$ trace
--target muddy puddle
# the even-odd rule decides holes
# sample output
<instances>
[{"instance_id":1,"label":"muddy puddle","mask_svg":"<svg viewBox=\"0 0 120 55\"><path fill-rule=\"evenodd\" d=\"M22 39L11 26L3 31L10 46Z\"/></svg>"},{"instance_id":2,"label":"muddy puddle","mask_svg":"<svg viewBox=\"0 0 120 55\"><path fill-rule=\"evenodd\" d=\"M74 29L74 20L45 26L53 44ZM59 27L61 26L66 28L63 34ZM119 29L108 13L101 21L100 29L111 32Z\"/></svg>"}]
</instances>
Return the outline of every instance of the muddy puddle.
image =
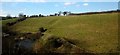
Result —
<instances>
[{"instance_id":1,"label":"muddy puddle","mask_svg":"<svg viewBox=\"0 0 120 55\"><path fill-rule=\"evenodd\" d=\"M7 37L2 37L2 55L27 55L25 54L29 55L27 54L33 54L32 50L34 45L35 41L39 39L40 38L34 38L36 37L32 38L33 37L27 38L23 37L11 36L5 36Z\"/></svg>"},{"instance_id":2,"label":"muddy puddle","mask_svg":"<svg viewBox=\"0 0 120 55\"><path fill-rule=\"evenodd\" d=\"M19 41L15 43L15 46L22 47L28 49L32 49L32 47L35 41L34 41L30 39L25 39L20 41Z\"/></svg>"}]
</instances>

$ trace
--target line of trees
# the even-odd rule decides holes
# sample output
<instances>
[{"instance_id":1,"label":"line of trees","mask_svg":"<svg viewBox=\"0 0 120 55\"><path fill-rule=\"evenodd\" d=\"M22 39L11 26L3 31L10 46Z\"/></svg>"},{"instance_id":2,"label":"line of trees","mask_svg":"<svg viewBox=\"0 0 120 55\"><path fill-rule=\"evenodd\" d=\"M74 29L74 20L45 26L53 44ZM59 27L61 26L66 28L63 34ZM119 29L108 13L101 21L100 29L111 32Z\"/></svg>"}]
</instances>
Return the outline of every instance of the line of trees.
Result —
<instances>
[{"instance_id":1,"label":"line of trees","mask_svg":"<svg viewBox=\"0 0 120 55\"><path fill-rule=\"evenodd\" d=\"M20 13L19 16L19 18L24 18L22 17L27 18L39 17L45 17L45 16L41 14L37 15L33 15L29 16L27 15L23 15L23 13Z\"/></svg>"},{"instance_id":2,"label":"line of trees","mask_svg":"<svg viewBox=\"0 0 120 55\"><path fill-rule=\"evenodd\" d=\"M2 17L1 15L0 19L1 18L0 20L12 19L16 18L18 17L12 17L9 13L6 17Z\"/></svg>"},{"instance_id":3,"label":"line of trees","mask_svg":"<svg viewBox=\"0 0 120 55\"><path fill-rule=\"evenodd\" d=\"M22 14L24 13L19 13L18 17L13 17L9 14L5 17L1 17L2 20L10 19L19 18L20 19L27 18L40 17L45 17L45 16L41 14L37 15L32 15L30 16Z\"/></svg>"},{"instance_id":4,"label":"line of trees","mask_svg":"<svg viewBox=\"0 0 120 55\"><path fill-rule=\"evenodd\" d=\"M11 26L19 22L26 20L26 15L25 15L22 13L20 13L18 18L20 18L16 21L12 22L9 22L5 25ZM10 15L9 18L11 18Z\"/></svg>"},{"instance_id":5,"label":"line of trees","mask_svg":"<svg viewBox=\"0 0 120 55\"><path fill-rule=\"evenodd\" d=\"M115 12L120 12L120 10L114 10L110 11L106 11L96 12L92 12L80 13L76 14L74 13L68 14L71 15L85 15L96 14L109 13L115 13L113 12L117 13Z\"/></svg>"},{"instance_id":6,"label":"line of trees","mask_svg":"<svg viewBox=\"0 0 120 55\"><path fill-rule=\"evenodd\" d=\"M72 13L69 11L63 11L65 12L59 11L59 12L54 14L50 14L49 16L63 16L61 15L66 16Z\"/></svg>"},{"instance_id":7,"label":"line of trees","mask_svg":"<svg viewBox=\"0 0 120 55\"><path fill-rule=\"evenodd\" d=\"M74 15L82 15L95 14L108 13L116 12L120 12L119 8L118 10L107 11L97 12L93 12L81 13L78 14L72 13L69 11L62 11L64 12L60 11L57 13L51 14L46 16L61 16ZM18 14L19 17L13 17L9 14L5 17L1 17L2 19L3 20L15 18L27 18L40 17L47 17L41 14L37 15L32 15L30 16L22 14L24 13L19 13L19 16Z\"/></svg>"},{"instance_id":8,"label":"line of trees","mask_svg":"<svg viewBox=\"0 0 120 55\"><path fill-rule=\"evenodd\" d=\"M40 17L47 17L41 14L37 15L32 15L30 16L22 14L24 13L19 13L18 17L12 17L9 13L6 17L2 17L2 20L10 19L17 18L21 18L19 19L23 18L27 18ZM72 13L69 11L62 11L64 12L60 11L58 13L47 15L50 16L66 16L70 14Z\"/></svg>"},{"instance_id":9,"label":"line of trees","mask_svg":"<svg viewBox=\"0 0 120 55\"><path fill-rule=\"evenodd\" d=\"M30 18L37 17L46 17L44 15L40 14L38 15L31 15Z\"/></svg>"}]
</instances>

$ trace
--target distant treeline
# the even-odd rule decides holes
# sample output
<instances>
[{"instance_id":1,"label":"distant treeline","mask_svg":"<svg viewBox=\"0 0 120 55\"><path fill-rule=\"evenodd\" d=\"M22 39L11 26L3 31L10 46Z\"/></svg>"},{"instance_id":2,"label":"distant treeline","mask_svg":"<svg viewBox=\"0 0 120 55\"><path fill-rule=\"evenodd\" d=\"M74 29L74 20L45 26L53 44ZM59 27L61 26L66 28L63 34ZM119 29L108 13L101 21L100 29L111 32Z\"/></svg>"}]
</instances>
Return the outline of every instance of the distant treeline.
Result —
<instances>
[{"instance_id":1,"label":"distant treeline","mask_svg":"<svg viewBox=\"0 0 120 55\"><path fill-rule=\"evenodd\" d=\"M0 16L0 20L12 19L16 18L18 17L4 17Z\"/></svg>"},{"instance_id":2,"label":"distant treeline","mask_svg":"<svg viewBox=\"0 0 120 55\"><path fill-rule=\"evenodd\" d=\"M120 12L120 10L114 10L110 11L106 11L96 12L92 12L80 13L75 14L77 13L72 13L68 15L85 15L96 14L109 13L115 13Z\"/></svg>"},{"instance_id":3,"label":"distant treeline","mask_svg":"<svg viewBox=\"0 0 120 55\"><path fill-rule=\"evenodd\" d=\"M19 17L13 17L9 15L8 15L5 17L0 16L0 20L12 19L17 18L20 20L24 18L28 18L41 17L45 17L45 16L40 14L38 15L30 15L32 16L25 15L22 13L21 13L17 16Z\"/></svg>"},{"instance_id":4,"label":"distant treeline","mask_svg":"<svg viewBox=\"0 0 120 55\"><path fill-rule=\"evenodd\" d=\"M5 17L0 16L0 20L3 20L16 18L20 19L23 18L35 18L40 17L38 18L42 17L55 16L59 16L63 15L66 16L70 14L72 12L68 11L63 11L65 12L59 11L60 12L56 13L45 16L41 14L35 15L29 15L31 16L27 15L22 14L24 13L19 13L18 17L13 17L9 14Z\"/></svg>"},{"instance_id":5,"label":"distant treeline","mask_svg":"<svg viewBox=\"0 0 120 55\"><path fill-rule=\"evenodd\" d=\"M119 8L118 10L106 11L96 12L92 12L80 13L72 13L69 11L63 11L65 12L60 11L57 13L52 14L45 16L41 14L37 15L30 15L32 16L25 15L22 13L21 12L18 16L20 17L11 17L10 15L5 16L7 17L1 17L0 15L0 20L3 20L17 18L21 18L21 17L24 18L22 17L27 18L33 18L42 17L55 16L62 16L75 15L85 15L96 14L109 13L115 13L120 12Z\"/></svg>"}]
</instances>

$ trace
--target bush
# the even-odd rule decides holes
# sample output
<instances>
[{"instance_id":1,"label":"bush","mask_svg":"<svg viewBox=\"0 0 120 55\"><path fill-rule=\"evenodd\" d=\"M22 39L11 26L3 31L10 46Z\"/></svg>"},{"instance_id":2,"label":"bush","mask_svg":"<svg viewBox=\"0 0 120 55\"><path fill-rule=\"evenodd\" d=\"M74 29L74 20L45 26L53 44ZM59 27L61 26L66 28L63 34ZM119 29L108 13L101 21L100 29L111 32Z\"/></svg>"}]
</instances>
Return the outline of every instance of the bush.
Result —
<instances>
[{"instance_id":1,"label":"bush","mask_svg":"<svg viewBox=\"0 0 120 55\"><path fill-rule=\"evenodd\" d=\"M11 26L17 23L18 22L10 22L5 25Z\"/></svg>"},{"instance_id":2,"label":"bush","mask_svg":"<svg viewBox=\"0 0 120 55\"><path fill-rule=\"evenodd\" d=\"M48 46L48 47L52 48L56 48L60 47L63 43L61 39L56 37L52 37L48 39L48 44L47 42Z\"/></svg>"},{"instance_id":3,"label":"bush","mask_svg":"<svg viewBox=\"0 0 120 55\"><path fill-rule=\"evenodd\" d=\"M40 28L39 29L40 32L44 32L48 30L46 29L45 29L42 27Z\"/></svg>"}]
</instances>

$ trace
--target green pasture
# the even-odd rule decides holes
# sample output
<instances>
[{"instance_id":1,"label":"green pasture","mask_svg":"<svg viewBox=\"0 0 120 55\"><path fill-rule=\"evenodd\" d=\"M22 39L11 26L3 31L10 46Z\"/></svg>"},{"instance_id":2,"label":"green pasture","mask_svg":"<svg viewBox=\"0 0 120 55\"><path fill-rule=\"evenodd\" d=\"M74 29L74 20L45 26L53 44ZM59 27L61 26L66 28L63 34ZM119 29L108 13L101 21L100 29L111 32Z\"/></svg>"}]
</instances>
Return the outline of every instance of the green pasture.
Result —
<instances>
[{"instance_id":1,"label":"green pasture","mask_svg":"<svg viewBox=\"0 0 120 55\"><path fill-rule=\"evenodd\" d=\"M26 20L18 23L10 27L9 27L12 31L16 31L21 33L25 33L29 32L36 33L40 27L43 27L47 29L47 31L45 33L44 37L51 35L55 35L56 36L65 38L69 39L74 40L75 44L81 48L92 51L96 53L104 53L113 52L117 52L118 44L118 13L110 13L106 14L100 14L86 15L82 15L66 16L57 16L47 17L33 18L29 18ZM7 21L11 21L11 20L7 20L3 22L4 25ZM13 19L12 21L14 21Z\"/></svg>"}]
</instances>

